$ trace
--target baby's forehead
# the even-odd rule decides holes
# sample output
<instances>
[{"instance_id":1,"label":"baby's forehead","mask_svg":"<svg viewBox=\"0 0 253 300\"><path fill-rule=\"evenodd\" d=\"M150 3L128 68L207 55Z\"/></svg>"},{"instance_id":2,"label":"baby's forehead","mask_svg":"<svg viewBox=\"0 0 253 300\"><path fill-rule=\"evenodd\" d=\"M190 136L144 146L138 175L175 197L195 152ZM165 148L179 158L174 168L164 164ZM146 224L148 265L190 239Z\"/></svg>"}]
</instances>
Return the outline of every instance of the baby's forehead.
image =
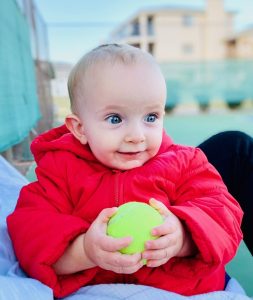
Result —
<instances>
[{"instance_id":1,"label":"baby's forehead","mask_svg":"<svg viewBox=\"0 0 253 300\"><path fill-rule=\"evenodd\" d=\"M130 55L115 55L103 57L103 56L99 57L98 56L96 60L91 61L88 65L86 71L87 71L99 68L111 68L118 65L123 66L127 66L126 67L139 64L145 64L156 65L156 63L151 59L149 57L139 53L140 54Z\"/></svg>"},{"instance_id":2,"label":"baby's forehead","mask_svg":"<svg viewBox=\"0 0 253 300\"><path fill-rule=\"evenodd\" d=\"M89 81L93 79L95 80L103 74L105 74L109 71L116 72L120 70L132 70L137 69L134 67L144 67L150 69L155 69L159 71L160 73L160 69L157 63L153 60L143 55L139 55L125 60L120 57L118 57L110 59L98 59L87 66L86 69L82 75L83 79L83 81L84 85L86 81Z\"/></svg>"},{"instance_id":3,"label":"baby's forehead","mask_svg":"<svg viewBox=\"0 0 253 300\"><path fill-rule=\"evenodd\" d=\"M155 69L146 64L136 62L130 65L126 65L121 62L112 65L107 63L102 65L94 65L86 75L86 78L83 82L82 96L88 96L87 100L91 101L95 101L95 100L104 104L106 99L112 101L113 103L122 102L127 106L131 105L130 100L132 99L134 104L140 100L144 101L140 103L142 106L150 102L152 98L156 99L161 96L161 91L163 91L164 81L163 77L158 69Z\"/></svg>"},{"instance_id":4,"label":"baby's forehead","mask_svg":"<svg viewBox=\"0 0 253 300\"><path fill-rule=\"evenodd\" d=\"M113 92L115 85L121 85L125 78L134 76L139 83L139 89L141 84L139 81L148 74L159 74L158 76L162 78L160 68L151 55L138 50L134 55L129 55L132 53L123 53L122 55L116 54L97 55L88 60L86 60L84 65L79 65L79 73L75 80L75 85L72 86L75 90L76 100L80 99L83 101L91 98L86 96L95 94L95 90L103 91L107 88L101 88L107 86ZM110 78L114 82L114 86L111 86ZM139 76L136 75L138 71Z\"/></svg>"},{"instance_id":5,"label":"baby's forehead","mask_svg":"<svg viewBox=\"0 0 253 300\"><path fill-rule=\"evenodd\" d=\"M130 63L136 61L140 59L152 59L154 60L152 56L149 53L142 50L138 48L132 47L128 45L123 46L125 47L100 47L89 53L86 57L87 61L105 61L113 63L114 62Z\"/></svg>"}]
</instances>

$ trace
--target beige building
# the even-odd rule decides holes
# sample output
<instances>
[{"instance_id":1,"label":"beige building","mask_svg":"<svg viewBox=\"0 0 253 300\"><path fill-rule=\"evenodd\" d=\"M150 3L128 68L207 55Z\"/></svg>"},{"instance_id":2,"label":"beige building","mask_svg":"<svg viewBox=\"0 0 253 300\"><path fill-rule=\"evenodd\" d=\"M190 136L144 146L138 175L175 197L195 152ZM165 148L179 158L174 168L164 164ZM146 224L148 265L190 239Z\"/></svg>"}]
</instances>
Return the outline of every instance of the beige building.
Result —
<instances>
[{"instance_id":1,"label":"beige building","mask_svg":"<svg viewBox=\"0 0 253 300\"><path fill-rule=\"evenodd\" d=\"M224 0L206 0L206 4L205 9L195 9L183 7L161 7L154 9L144 9L140 11L116 29L109 38L111 42L127 43L139 47L148 51L154 55L158 62L181 61L186 61L190 62L197 61L221 60L227 57L227 48L226 39L233 34L234 12L228 12L224 10Z\"/></svg>"},{"instance_id":2,"label":"beige building","mask_svg":"<svg viewBox=\"0 0 253 300\"><path fill-rule=\"evenodd\" d=\"M253 24L252 26L233 36L229 38L227 42L228 52L228 57L231 58L248 59L252 59L253 57Z\"/></svg>"}]
</instances>

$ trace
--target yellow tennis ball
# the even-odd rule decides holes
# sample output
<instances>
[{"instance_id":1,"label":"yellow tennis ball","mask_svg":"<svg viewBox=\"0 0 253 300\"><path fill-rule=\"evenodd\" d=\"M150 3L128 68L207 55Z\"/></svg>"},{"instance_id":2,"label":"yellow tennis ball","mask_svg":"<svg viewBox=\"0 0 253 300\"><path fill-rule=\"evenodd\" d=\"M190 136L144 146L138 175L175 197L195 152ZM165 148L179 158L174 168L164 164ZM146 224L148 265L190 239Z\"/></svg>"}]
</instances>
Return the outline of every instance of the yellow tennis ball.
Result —
<instances>
[{"instance_id":1,"label":"yellow tennis ball","mask_svg":"<svg viewBox=\"0 0 253 300\"><path fill-rule=\"evenodd\" d=\"M137 202L128 202L128 203L121 205L118 209L115 215L111 217L108 223L107 230L107 234L115 238L119 238L129 236L133 239L130 245L126 247L121 249L120 252L126 254L133 254L139 252L143 252L145 248L145 241L152 240L159 237L151 235L151 230L155 227L163 223L163 219L160 213L155 209L151 206L145 203Z\"/></svg>"}]
</instances>

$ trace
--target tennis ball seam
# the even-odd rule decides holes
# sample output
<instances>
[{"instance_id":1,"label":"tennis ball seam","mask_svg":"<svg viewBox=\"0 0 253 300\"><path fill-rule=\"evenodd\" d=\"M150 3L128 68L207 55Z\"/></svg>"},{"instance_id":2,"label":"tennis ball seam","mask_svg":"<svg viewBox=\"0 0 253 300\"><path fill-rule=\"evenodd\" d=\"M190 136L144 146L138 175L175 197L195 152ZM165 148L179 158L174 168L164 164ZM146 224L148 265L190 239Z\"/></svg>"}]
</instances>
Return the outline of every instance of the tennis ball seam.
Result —
<instances>
[{"instance_id":1,"label":"tennis ball seam","mask_svg":"<svg viewBox=\"0 0 253 300\"><path fill-rule=\"evenodd\" d=\"M128 202L125 204L132 203L131 207L130 205L122 212L121 210L119 215L118 212L118 211L115 213L109 221L110 224L112 224L119 220L121 218L122 218L129 213L134 209L137 207L138 207L138 202Z\"/></svg>"}]
</instances>

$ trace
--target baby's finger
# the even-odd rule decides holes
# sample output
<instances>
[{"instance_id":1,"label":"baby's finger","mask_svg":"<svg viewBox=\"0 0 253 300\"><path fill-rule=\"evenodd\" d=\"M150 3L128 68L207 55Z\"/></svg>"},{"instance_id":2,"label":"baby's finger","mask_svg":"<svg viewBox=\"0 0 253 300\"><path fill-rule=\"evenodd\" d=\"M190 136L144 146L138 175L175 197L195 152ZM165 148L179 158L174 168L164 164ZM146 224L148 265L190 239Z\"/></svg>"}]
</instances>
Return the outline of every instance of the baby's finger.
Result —
<instances>
[{"instance_id":1,"label":"baby's finger","mask_svg":"<svg viewBox=\"0 0 253 300\"><path fill-rule=\"evenodd\" d=\"M132 274L136 272L141 268L143 267L143 264L141 260L140 262L139 262L133 266L121 267L113 267L115 268L111 271L114 271L115 273L126 274Z\"/></svg>"},{"instance_id":2,"label":"baby's finger","mask_svg":"<svg viewBox=\"0 0 253 300\"><path fill-rule=\"evenodd\" d=\"M109 219L116 213L117 209L117 207L113 207L111 208L107 208L102 210L97 217L93 222L91 226L91 227L96 228L100 231L105 233L108 223Z\"/></svg>"},{"instance_id":3,"label":"baby's finger","mask_svg":"<svg viewBox=\"0 0 253 300\"><path fill-rule=\"evenodd\" d=\"M172 236L166 235L154 240L150 240L145 243L145 246L146 250L150 250L163 249L174 245L175 243L175 238Z\"/></svg>"},{"instance_id":4,"label":"baby's finger","mask_svg":"<svg viewBox=\"0 0 253 300\"><path fill-rule=\"evenodd\" d=\"M115 238L108 236L103 236L105 237L101 238L100 245L102 250L103 249L104 251L113 252L114 252L126 247L132 242L132 238L130 236L121 238Z\"/></svg>"},{"instance_id":5,"label":"baby's finger","mask_svg":"<svg viewBox=\"0 0 253 300\"><path fill-rule=\"evenodd\" d=\"M174 223L171 223L167 221L166 221L160 225L155 227L151 230L151 234L155 236L161 236L174 233L176 230L177 229Z\"/></svg>"},{"instance_id":6,"label":"baby's finger","mask_svg":"<svg viewBox=\"0 0 253 300\"><path fill-rule=\"evenodd\" d=\"M149 201L149 204L158 211L161 215L165 217L169 215L170 211L168 209L162 202L157 200L153 198L152 197Z\"/></svg>"},{"instance_id":7,"label":"baby's finger","mask_svg":"<svg viewBox=\"0 0 253 300\"><path fill-rule=\"evenodd\" d=\"M158 267L165 264L165 262L166 264L168 260L166 259L162 259L160 260L148 260L146 266L149 267L153 267L151 268Z\"/></svg>"},{"instance_id":8,"label":"baby's finger","mask_svg":"<svg viewBox=\"0 0 253 300\"><path fill-rule=\"evenodd\" d=\"M113 207L111 208L106 208L101 211L97 217L95 221L96 222L101 224L104 223L108 223L109 219L116 213L117 209L117 207Z\"/></svg>"},{"instance_id":9,"label":"baby's finger","mask_svg":"<svg viewBox=\"0 0 253 300\"><path fill-rule=\"evenodd\" d=\"M116 253L109 253L105 268L121 274L130 274L135 272L140 269L143 265L143 261L141 259L141 254L139 253L131 255L122 254L118 252Z\"/></svg>"},{"instance_id":10,"label":"baby's finger","mask_svg":"<svg viewBox=\"0 0 253 300\"><path fill-rule=\"evenodd\" d=\"M173 248L162 248L164 249L154 250L148 250L143 252L142 254L142 258L148 260L162 260L166 259L166 260L170 259L173 255Z\"/></svg>"},{"instance_id":11,"label":"baby's finger","mask_svg":"<svg viewBox=\"0 0 253 300\"><path fill-rule=\"evenodd\" d=\"M125 268L134 266L140 262L141 260L141 253L131 254L133 255L123 254L119 252L113 252L115 253L110 252L112 253L107 253L107 263L108 263L113 266L120 266Z\"/></svg>"}]
</instances>

